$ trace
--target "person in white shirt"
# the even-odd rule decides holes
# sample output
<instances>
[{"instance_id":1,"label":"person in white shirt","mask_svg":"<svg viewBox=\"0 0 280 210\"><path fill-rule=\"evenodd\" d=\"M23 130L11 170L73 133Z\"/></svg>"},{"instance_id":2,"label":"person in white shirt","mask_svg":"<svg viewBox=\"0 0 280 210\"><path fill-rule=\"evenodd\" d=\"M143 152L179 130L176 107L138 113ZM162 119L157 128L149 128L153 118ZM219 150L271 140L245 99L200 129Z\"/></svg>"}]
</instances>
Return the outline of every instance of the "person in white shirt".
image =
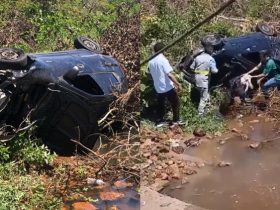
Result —
<instances>
[{"instance_id":1,"label":"person in white shirt","mask_svg":"<svg viewBox=\"0 0 280 210\"><path fill-rule=\"evenodd\" d=\"M181 84L177 80L173 74L173 69L166 57L162 54L160 54L148 62L148 67L153 80L155 91L156 89L157 95L158 105L157 109L158 117L158 121L157 128L167 123L164 121L165 109L165 99L167 98L171 105L173 114L173 119L172 124L184 124L180 121L179 110L180 107L178 94L176 89L181 90ZM160 51L163 47L162 43L158 43L153 46L154 53Z\"/></svg>"}]
</instances>

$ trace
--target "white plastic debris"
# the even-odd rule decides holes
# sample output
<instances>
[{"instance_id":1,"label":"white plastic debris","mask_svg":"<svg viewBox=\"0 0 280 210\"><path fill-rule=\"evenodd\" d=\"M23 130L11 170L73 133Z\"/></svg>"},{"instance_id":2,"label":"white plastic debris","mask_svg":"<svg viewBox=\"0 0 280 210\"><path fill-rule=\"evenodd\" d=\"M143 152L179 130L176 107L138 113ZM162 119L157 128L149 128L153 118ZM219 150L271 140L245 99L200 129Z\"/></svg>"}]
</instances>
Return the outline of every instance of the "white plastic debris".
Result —
<instances>
[{"instance_id":1,"label":"white plastic debris","mask_svg":"<svg viewBox=\"0 0 280 210\"><path fill-rule=\"evenodd\" d=\"M92 185L96 185L100 186L105 184L105 182L103 180L99 179L91 178L87 178L87 184Z\"/></svg>"}]
</instances>

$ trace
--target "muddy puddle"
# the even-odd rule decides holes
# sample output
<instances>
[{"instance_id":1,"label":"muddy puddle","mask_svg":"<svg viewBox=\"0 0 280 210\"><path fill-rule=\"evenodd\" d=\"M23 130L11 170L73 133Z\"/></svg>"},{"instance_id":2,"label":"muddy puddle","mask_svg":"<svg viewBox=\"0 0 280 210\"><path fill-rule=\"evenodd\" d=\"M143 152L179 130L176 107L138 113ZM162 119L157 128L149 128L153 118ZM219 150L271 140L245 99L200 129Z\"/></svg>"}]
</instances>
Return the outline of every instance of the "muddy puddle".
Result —
<instances>
[{"instance_id":1,"label":"muddy puddle","mask_svg":"<svg viewBox=\"0 0 280 210\"><path fill-rule=\"evenodd\" d=\"M251 121L252 119L236 122L229 122L234 125L242 123L242 132L246 134L250 140L245 140L237 135L230 137L225 143L221 145L218 140L213 140L202 143L199 147L188 149L185 155L202 159L206 164L197 174L190 177L190 183L184 185L179 189L173 189L180 182L171 183L173 187L166 188L162 193L169 195L183 201L213 210L272 210L280 209L280 137L278 140L280 126L275 125L273 122L265 122L264 118ZM255 149L249 148L249 145L255 142L263 142L269 139L275 140L261 144L259 148ZM217 167L218 161L226 161L232 164L226 167Z\"/></svg>"},{"instance_id":2,"label":"muddy puddle","mask_svg":"<svg viewBox=\"0 0 280 210\"><path fill-rule=\"evenodd\" d=\"M121 189L117 189L113 186L99 187L92 187L86 186L76 189L72 189L77 192L82 191L83 196L87 198L91 204L92 204L98 209L111 210L115 209L122 210L139 210L140 208L140 198L139 194L134 187L130 188ZM100 193L102 193L103 192L114 192L119 193L124 195L124 196L118 199L110 201L105 201L100 198ZM66 210L67 209L72 209L72 204L75 203L80 202L84 202L84 200L72 200L70 201L69 201L64 204Z\"/></svg>"}]
</instances>

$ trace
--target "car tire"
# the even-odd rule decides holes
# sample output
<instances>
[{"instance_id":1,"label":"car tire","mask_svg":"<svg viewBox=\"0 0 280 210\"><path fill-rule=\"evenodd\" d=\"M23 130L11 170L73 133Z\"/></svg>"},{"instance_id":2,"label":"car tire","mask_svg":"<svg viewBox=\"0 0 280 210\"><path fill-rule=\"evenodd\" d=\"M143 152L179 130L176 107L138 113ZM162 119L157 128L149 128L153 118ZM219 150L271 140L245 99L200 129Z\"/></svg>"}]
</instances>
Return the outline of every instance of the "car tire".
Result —
<instances>
[{"instance_id":1,"label":"car tire","mask_svg":"<svg viewBox=\"0 0 280 210\"><path fill-rule=\"evenodd\" d=\"M260 32L268 36L274 36L276 34L275 31L274 27L269 25L266 23L265 23L259 22L261 23L257 23L256 27L256 31L259 32Z\"/></svg>"},{"instance_id":2,"label":"car tire","mask_svg":"<svg viewBox=\"0 0 280 210\"><path fill-rule=\"evenodd\" d=\"M76 49L86 49L96 53L102 53L103 50L102 49L100 45L95 41L89 38L82 36L83 37L79 37L74 40L74 45Z\"/></svg>"},{"instance_id":3,"label":"car tire","mask_svg":"<svg viewBox=\"0 0 280 210\"><path fill-rule=\"evenodd\" d=\"M0 51L0 69L4 70L7 69L18 70L26 68L28 61L27 56L24 52L23 50L14 48L1 48Z\"/></svg>"},{"instance_id":4,"label":"car tire","mask_svg":"<svg viewBox=\"0 0 280 210\"><path fill-rule=\"evenodd\" d=\"M207 36L203 37L201 41L202 45L206 46L210 45L214 47L215 50L216 48L216 50L220 48L221 48L221 47L223 44L222 36L221 36L217 34L211 34L209 35L205 35Z\"/></svg>"}]
</instances>

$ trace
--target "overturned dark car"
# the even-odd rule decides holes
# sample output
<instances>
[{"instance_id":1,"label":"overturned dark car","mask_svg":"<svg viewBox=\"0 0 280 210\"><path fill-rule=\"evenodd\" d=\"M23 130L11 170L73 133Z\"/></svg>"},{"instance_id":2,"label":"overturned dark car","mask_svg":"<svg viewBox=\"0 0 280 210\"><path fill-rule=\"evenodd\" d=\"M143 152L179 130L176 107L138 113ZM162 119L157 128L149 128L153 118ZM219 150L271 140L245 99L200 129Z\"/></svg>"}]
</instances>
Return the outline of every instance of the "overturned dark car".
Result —
<instances>
[{"instance_id":1,"label":"overturned dark car","mask_svg":"<svg viewBox=\"0 0 280 210\"><path fill-rule=\"evenodd\" d=\"M256 28L258 31L237 37L231 37L227 38L217 34L213 35L209 35L202 38L202 43L206 45L211 45L214 47L214 51L213 56L215 59L219 70L218 74L212 74L210 82L210 89L217 87L223 86L230 87L230 82L239 76L247 72L257 65L260 61L260 52L265 50L269 50L276 62L276 63L280 64L280 38L276 35L275 31L271 26L264 23L259 23ZM185 79L190 83L194 84L194 75L191 73L189 68L194 57L202 51L197 50L193 55L189 55L184 57L178 66L185 74Z\"/></svg>"},{"instance_id":2,"label":"overturned dark car","mask_svg":"<svg viewBox=\"0 0 280 210\"><path fill-rule=\"evenodd\" d=\"M119 64L115 59L108 55L103 54L100 46L92 40L85 37L80 37L75 40L74 44L77 49L66 51L37 54L30 54L26 55L22 50L6 48L0 50L0 118L2 124L10 125L16 128L20 126L24 119L28 118L38 126L37 134L49 148L61 154L70 154L76 151L77 147L71 140L79 141L88 148L92 148L96 141L98 134L98 121L108 110L110 103L116 99L116 95L127 91L127 82L124 74Z\"/></svg>"}]
</instances>

